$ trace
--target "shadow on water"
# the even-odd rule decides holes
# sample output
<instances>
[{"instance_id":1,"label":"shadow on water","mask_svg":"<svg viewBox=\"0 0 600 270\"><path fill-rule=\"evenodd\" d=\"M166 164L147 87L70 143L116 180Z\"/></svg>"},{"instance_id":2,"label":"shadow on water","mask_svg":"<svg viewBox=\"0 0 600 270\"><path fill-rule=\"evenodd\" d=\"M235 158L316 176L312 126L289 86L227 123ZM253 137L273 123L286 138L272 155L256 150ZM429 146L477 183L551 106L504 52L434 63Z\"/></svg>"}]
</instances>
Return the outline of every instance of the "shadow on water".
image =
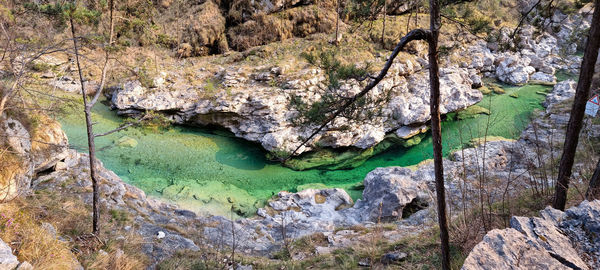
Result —
<instances>
[{"instance_id":1,"label":"shadow on water","mask_svg":"<svg viewBox=\"0 0 600 270\"><path fill-rule=\"evenodd\" d=\"M241 170L246 170L250 171L255 170L260 170L264 168L268 162L265 157L266 152L261 149L259 145L236 137L230 132L222 128L210 126L208 127L187 127L179 129L179 133L192 137L197 136L208 138L214 143L218 149L214 156L216 161L221 164Z\"/></svg>"},{"instance_id":2,"label":"shadow on water","mask_svg":"<svg viewBox=\"0 0 600 270\"><path fill-rule=\"evenodd\" d=\"M248 146L248 142L243 142L238 139L227 139L219 138L214 140L219 148L219 149L215 154L215 159L219 163L243 170L260 170L264 168L267 162L265 158L265 153L255 146Z\"/></svg>"}]
</instances>

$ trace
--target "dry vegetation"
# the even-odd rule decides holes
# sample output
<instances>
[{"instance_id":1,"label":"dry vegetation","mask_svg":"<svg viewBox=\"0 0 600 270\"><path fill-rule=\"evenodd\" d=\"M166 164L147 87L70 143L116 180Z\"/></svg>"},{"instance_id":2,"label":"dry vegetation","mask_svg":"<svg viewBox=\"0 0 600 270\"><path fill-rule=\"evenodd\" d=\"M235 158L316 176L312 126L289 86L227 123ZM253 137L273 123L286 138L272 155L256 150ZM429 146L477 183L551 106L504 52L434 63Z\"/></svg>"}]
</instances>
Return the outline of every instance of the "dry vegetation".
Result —
<instances>
[{"instance_id":1,"label":"dry vegetation","mask_svg":"<svg viewBox=\"0 0 600 270\"><path fill-rule=\"evenodd\" d=\"M77 264L76 259L87 269L120 269L125 270L142 269L147 263L147 259L140 250L142 243L140 235L128 233L123 230L124 225L131 223L126 217L112 212L103 211L103 234L101 238L94 237L86 233L89 229L91 222L90 210L76 195L69 195L51 190L39 190L34 193L0 205L0 238L11 246L20 261L28 261L37 269L72 269ZM119 235L124 236L123 240L115 240Z\"/></svg>"}]
</instances>

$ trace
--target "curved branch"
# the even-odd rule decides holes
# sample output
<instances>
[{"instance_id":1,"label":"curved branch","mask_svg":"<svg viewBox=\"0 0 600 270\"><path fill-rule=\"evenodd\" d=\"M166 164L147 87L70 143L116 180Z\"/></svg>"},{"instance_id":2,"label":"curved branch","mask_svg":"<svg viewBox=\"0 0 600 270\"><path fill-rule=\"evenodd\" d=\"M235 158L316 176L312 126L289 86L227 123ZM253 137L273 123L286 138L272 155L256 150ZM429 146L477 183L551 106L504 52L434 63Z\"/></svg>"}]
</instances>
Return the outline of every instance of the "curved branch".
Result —
<instances>
[{"instance_id":1,"label":"curved branch","mask_svg":"<svg viewBox=\"0 0 600 270\"><path fill-rule=\"evenodd\" d=\"M511 39L515 39L514 38L517 32L523 23L524 21L528 16L542 1L543 0L539 0L524 14L523 14L518 24L513 31L511 35Z\"/></svg>"},{"instance_id":2,"label":"curved branch","mask_svg":"<svg viewBox=\"0 0 600 270\"><path fill-rule=\"evenodd\" d=\"M298 146L295 149L289 156L282 160L284 162L288 160L296 154L300 148L315 137L320 132L332 121L351 105L353 103L360 98L364 96L371 90L381 82L391 67L394 60L397 56L410 41L419 40L429 40L431 33L430 31L422 29L415 29L410 32L401 39L388 59L380 73L360 92L351 98L350 98L332 115L323 123L307 138Z\"/></svg>"}]
</instances>

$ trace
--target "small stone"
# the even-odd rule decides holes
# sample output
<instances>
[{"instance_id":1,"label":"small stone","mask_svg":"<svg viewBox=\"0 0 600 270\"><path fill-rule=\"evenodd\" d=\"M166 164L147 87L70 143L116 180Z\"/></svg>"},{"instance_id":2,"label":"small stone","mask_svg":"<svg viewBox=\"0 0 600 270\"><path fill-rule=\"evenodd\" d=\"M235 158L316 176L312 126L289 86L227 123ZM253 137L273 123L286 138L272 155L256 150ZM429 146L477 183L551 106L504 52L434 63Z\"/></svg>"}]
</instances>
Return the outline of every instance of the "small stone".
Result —
<instances>
[{"instance_id":1,"label":"small stone","mask_svg":"<svg viewBox=\"0 0 600 270\"><path fill-rule=\"evenodd\" d=\"M257 215L261 217L266 218L268 215L265 209L263 208L259 208L257 211Z\"/></svg>"},{"instance_id":2,"label":"small stone","mask_svg":"<svg viewBox=\"0 0 600 270\"><path fill-rule=\"evenodd\" d=\"M123 147L134 148L138 145L138 142L134 139L130 137L126 136L124 136L117 140L116 143L119 147Z\"/></svg>"},{"instance_id":3,"label":"small stone","mask_svg":"<svg viewBox=\"0 0 600 270\"><path fill-rule=\"evenodd\" d=\"M45 229L47 233L51 235L52 237L52 238L56 239L57 238L57 234L56 230L53 225L49 223L43 222L41 225L41 227Z\"/></svg>"},{"instance_id":4,"label":"small stone","mask_svg":"<svg viewBox=\"0 0 600 270\"><path fill-rule=\"evenodd\" d=\"M239 264L236 266L236 270L253 270L253 266L251 265L245 265Z\"/></svg>"},{"instance_id":5,"label":"small stone","mask_svg":"<svg viewBox=\"0 0 600 270\"><path fill-rule=\"evenodd\" d=\"M360 260L359 259L358 265L362 267L370 267L371 265L370 260L368 258L364 258Z\"/></svg>"},{"instance_id":6,"label":"small stone","mask_svg":"<svg viewBox=\"0 0 600 270\"><path fill-rule=\"evenodd\" d=\"M28 262L26 261L22 262L15 270L34 270L33 266Z\"/></svg>"},{"instance_id":7,"label":"small stone","mask_svg":"<svg viewBox=\"0 0 600 270\"><path fill-rule=\"evenodd\" d=\"M41 75L41 78L49 79L50 78L54 78L56 76L53 72L49 71L44 73Z\"/></svg>"},{"instance_id":8,"label":"small stone","mask_svg":"<svg viewBox=\"0 0 600 270\"><path fill-rule=\"evenodd\" d=\"M120 258L124 255L124 251L120 249L117 249L115 253L114 258L116 260Z\"/></svg>"},{"instance_id":9,"label":"small stone","mask_svg":"<svg viewBox=\"0 0 600 270\"><path fill-rule=\"evenodd\" d=\"M406 253L402 252L391 252L386 254L381 257L381 262L386 265L390 264L397 263L404 260L408 255Z\"/></svg>"},{"instance_id":10,"label":"small stone","mask_svg":"<svg viewBox=\"0 0 600 270\"><path fill-rule=\"evenodd\" d=\"M316 253L319 255L321 255L330 254L332 251L333 250L329 247L324 247L318 246L314 249L316 249Z\"/></svg>"},{"instance_id":11,"label":"small stone","mask_svg":"<svg viewBox=\"0 0 600 270\"><path fill-rule=\"evenodd\" d=\"M125 226L124 229L126 231L130 231L132 227L128 225L129 226Z\"/></svg>"},{"instance_id":12,"label":"small stone","mask_svg":"<svg viewBox=\"0 0 600 270\"><path fill-rule=\"evenodd\" d=\"M55 166L55 170L58 171L66 170L67 168L67 164L64 162L57 162Z\"/></svg>"},{"instance_id":13,"label":"small stone","mask_svg":"<svg viewBox=\"0 0 600 270\"><path fill-rule=\"evenodd\" d=\"M161 239L165 237L166 235L163 231L159 231L156 236L158 238L156 239Z\"/></svg>"},{"instance_id":14,"label":"small stone","mask_svg":"<svg viewBox=\"0 0 600 270\"><path fill-rule=\"evenodd\" d=\"M108 256L108 253L105 251L101 249L98 251L98 256Z\"/></svg>"}]
</instances>

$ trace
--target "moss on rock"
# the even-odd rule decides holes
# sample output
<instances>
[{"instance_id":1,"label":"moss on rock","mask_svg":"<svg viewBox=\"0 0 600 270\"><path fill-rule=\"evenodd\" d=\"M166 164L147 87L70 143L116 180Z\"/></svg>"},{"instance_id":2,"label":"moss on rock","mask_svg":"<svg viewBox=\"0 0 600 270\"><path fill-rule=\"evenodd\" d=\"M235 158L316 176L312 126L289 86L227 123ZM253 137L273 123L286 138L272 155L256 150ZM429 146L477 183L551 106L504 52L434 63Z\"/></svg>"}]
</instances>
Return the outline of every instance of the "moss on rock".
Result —
<instances>
[{"instance_id":1,"label":"moss on rock","mask_svg":"<svg viewBox=\"0 0 600 270\"><path fill-rule=\"evenodd\" d=\"M477 105L473 105L457 113L457 118L458 120L462 120L472 118L479 114L484 114L489 115L491 114L490 110L481 106Z\"/></svg>"}]
</instances>

